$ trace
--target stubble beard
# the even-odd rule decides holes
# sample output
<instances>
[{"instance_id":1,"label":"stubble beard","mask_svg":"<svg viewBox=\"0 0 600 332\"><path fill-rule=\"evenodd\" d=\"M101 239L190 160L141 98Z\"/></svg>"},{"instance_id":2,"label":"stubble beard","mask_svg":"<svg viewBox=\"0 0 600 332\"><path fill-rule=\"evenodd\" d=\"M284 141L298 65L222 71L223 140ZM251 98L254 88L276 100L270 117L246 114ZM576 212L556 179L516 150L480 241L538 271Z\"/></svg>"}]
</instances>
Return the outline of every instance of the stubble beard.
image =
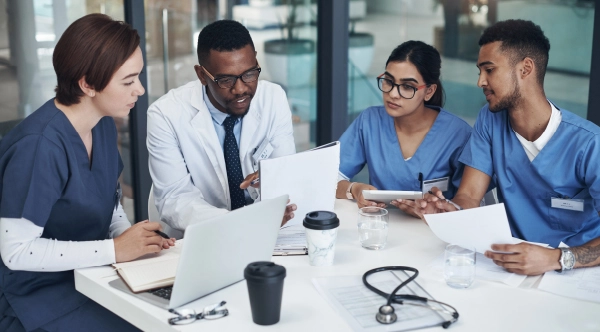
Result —
<instances>
[{"instance_id":1,"label":"stubble beard","mask_svg":"<svg viewBox=\"0 0 600 332\"><path fill-rule=\"evenodd\" d=\"M489 110L494 113L504 110L509 110L514 109L519 102L521 98L520 87L518 82L515 75L517 74L513 73L512 80L512 84L514 87L512 93L499 100L495 105L489 105Z\"/></svg>"}]
</instances>

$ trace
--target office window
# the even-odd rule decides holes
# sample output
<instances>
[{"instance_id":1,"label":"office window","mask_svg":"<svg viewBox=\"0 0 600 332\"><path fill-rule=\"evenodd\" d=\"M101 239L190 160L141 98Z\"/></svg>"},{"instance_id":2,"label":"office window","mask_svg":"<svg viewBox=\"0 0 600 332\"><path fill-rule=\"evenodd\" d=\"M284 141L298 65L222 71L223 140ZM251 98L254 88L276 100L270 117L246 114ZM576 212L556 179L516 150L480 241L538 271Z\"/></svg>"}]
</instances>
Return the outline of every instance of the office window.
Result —
<instances>
[{"instance_id":1,"label":"office window","mask_svg":"<svg viewBox=\"0 0 600 332\"><path fill-rule=\"evenodd\" d=\"M233 18L246 26L249 30L256 48L258 61L263 69L260 79L267 80L281 85L286 92L293 118L294 136L297 151L302 151L315 146L316 130L316 77L317 5L315 0L263 0L255 1L250 0L245 4L233 6Z\"/></svg>"},{"instance_id":2,"label":"office window","mask_svg":"<svg viewBox=\"0 0 600 332\"><path fill-rule=\"evenodd\" d=\"M509 19L530 19L543 29L551 44L549 63L545 83L547 97L561 107L569 110L585 118L587 111L594 11L594 1L541 0L537 1L453 0L409 0L405 1L375 0L368 3L366 18L353 22L353 30L356 36L366 32L374 38L372 60L367 48L363 47L362 52L367 55L359 56L358 48L353 46L353 36L351 32L349 54L351 65L349 91L361 91L350 95L349 106L350 121L366 106L381 103L381 92L377 90L374 78L384 70L386 60L394 47L407 40L421 40L436 47L442 55L442 81L446 94L445 108L473 124L479 110L486 102L481 90L477 85L477 69L475 65L479 50L478 39L485 28L497 21Z\"/></svg>"}]
</instances>

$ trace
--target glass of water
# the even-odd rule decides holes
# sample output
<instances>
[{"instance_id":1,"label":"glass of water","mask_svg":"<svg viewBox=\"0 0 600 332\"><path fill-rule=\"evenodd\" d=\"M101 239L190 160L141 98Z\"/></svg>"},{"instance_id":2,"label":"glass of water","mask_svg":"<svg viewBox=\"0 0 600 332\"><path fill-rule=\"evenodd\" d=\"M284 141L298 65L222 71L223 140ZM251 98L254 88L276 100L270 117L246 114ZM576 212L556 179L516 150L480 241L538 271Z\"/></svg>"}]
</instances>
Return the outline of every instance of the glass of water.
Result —
<instances>
[{"instance_id":1,"label":"glass of water","mask_svg":"<svg viewBox=\"0 0 600 332\"><path fill-rule=\"evenodd\" d=\"M446 282L450 287L457 288L466 288L470 286L475 279L476 259L476 252L474 248L464 248L460 246L452 244L448 244L445 249L444 278Z\"/></svg>"},{"instance_id":2,"label":"glass of water","mask_svg":"<svg viewBox=\"0 0 600 332\"><path fill-rule=\"evenodd\" d=\"M378 207L364 207L359 209L358 224L359 240L363 248L374 250L384 249L387 241L389 215L386 209Z\"/></svg>"}]
</instances>

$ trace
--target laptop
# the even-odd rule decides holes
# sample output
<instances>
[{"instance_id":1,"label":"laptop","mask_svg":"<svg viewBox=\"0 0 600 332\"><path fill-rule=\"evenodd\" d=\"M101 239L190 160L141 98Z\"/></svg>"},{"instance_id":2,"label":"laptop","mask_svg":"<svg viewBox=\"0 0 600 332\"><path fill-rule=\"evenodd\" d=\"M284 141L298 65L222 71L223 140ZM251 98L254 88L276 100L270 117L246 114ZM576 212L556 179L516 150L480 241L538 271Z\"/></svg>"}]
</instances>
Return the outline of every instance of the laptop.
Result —
<instances>
[{"instance_id":1,"label":"laptop","mask_svg":"<svg viewBox=\"0 0 600 332\"><path fill-rule=\"evenodd\" d=\"M257 261L270 261L277 238L284 212L288 199L288 194L273 199L264 200L203 222L189 226L185 231L183 245L173 286L137 293L133 293L121 278L111 281L109 285L147 302L168 309L175 308L190 302L240 281L244 279L243 271L249 263Z\"/></svg>"}]
</instances>

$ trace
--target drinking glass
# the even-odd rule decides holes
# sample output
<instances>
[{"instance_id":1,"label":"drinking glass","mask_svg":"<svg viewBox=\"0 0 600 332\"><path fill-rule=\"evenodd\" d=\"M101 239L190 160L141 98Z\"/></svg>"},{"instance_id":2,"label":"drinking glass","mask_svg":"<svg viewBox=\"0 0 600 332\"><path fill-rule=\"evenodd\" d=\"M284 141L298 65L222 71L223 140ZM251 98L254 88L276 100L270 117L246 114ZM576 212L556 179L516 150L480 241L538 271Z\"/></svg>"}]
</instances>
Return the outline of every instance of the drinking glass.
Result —
<instances>
[{"instance_id":1,"label":"drinking glass","mask_svg":"<svg viewBox=\"0 0 600 332\"><path fill-rule=\"evenodd\" d=\"M359 209L358 218L358 226L359 240L363 248L374 250L384 249L387 241L389 215L386 209L378 207L364 207Z\"/></svg>"},{"instance_id":2,"label":"drinking glass","mask_svg":"<svg viewBox=\"0 0 600 332\"><path fill-rule=\"evenodd\" d=\"M464 248L460 246L452 244L448 244L445 250L444 273L444 278L448 286L455 288L466 288L470 286L475 279L476 263L476 252L474 248Z\"/></svg>"}]
</instances>

